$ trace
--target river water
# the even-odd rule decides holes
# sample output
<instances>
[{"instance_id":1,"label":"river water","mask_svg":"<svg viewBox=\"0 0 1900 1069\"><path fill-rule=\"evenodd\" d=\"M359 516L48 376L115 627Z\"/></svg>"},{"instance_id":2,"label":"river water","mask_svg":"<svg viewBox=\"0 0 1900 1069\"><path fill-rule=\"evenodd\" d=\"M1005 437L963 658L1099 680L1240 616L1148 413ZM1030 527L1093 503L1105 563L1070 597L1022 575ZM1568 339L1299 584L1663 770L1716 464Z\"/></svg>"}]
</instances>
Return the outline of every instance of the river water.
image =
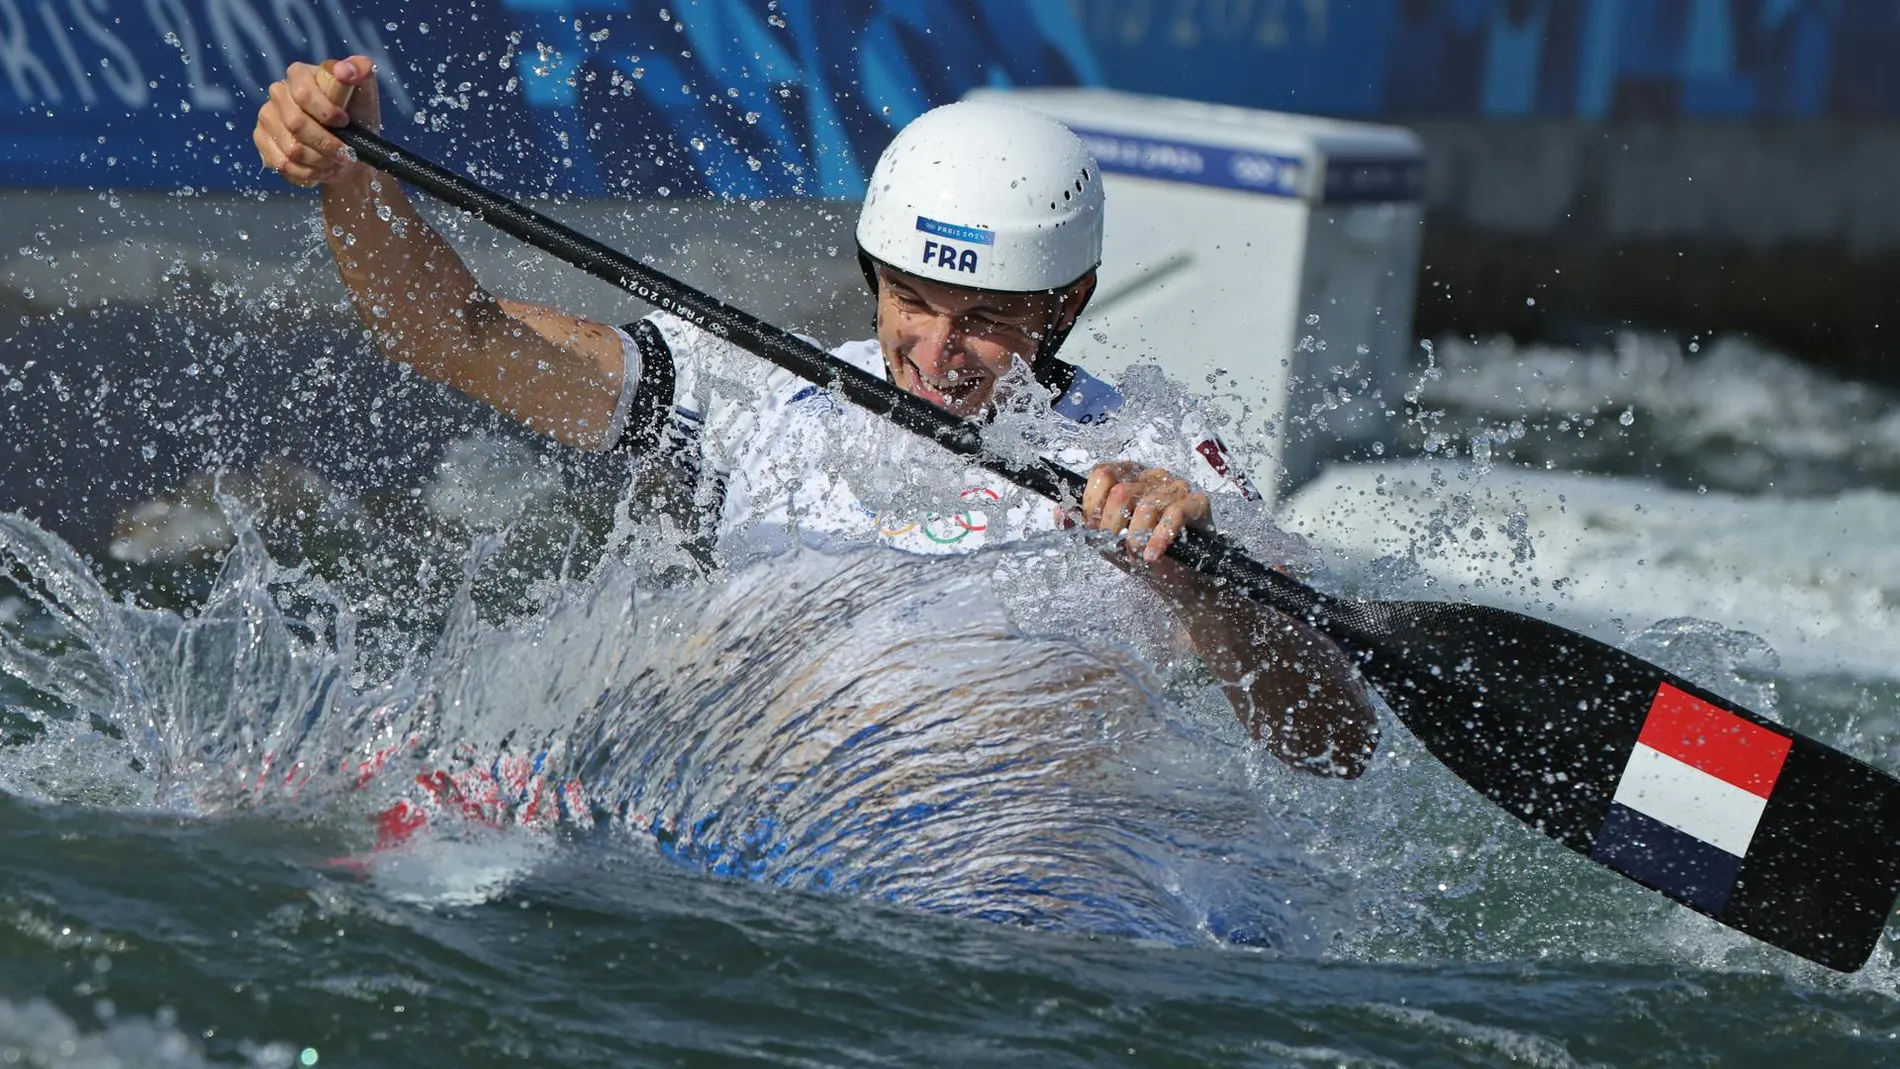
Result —
<instances>
[{"instance_id":1,"label":"river water","mask_svg":"<svg viewBox=\"0 0 1900 1069\"><path fill-rule=\"evenodd\" d=\"M804 550L711 571L663 506L669 488L610 468L577 468L500 427L446 425L410 488L377 490L271 459L153 500L115 536L78 548L21 513L0 517L0 1060L26 1065L784 1065L1869 1065L1900 1061L1900 980L1887 942L1860 973L1839 976L1749 941L1565 852L1474 796L1386 718L1382 752L1362 781L1327 783L1282 767L1252 746L1202 672L1151 625L1137 587L1067 535L958 558ZM1596 497L1638 505L1658 494L1746 503L1764 515L1851 500L1879 510L1900 499L1900 432L1890 398L1734 340L1686 352L1663 339L1626 337L1592 350L1442 344L1410 393L1405 427L1382 457L1330 473L1335 492L1423 466L1469 484L1525 475L1584 478ZM1681 611L1602 621L1581 594L1541 606L1881 766L1900 768L1900 704L1886 619L1885 529L1811 529L1858 642L1843 662L1819 639L1789 656L1736 620L1697 615L1699 578L1682 579ZM1256 548L1307 561L1322 585L1380 595L1429 587L1445 541L1519 538L1548 561L1587 562L1588 528L1501 530L1422 525L1410 553L1311 532L1311 549L1253 530ZM1785 553L1742 538L1737 552L1770 570ZM181 352L229 356L229 342L174 338ZM381 403L325 432L351 442ZM29 389L52 390L22 367L23 327L9 361Z\"/></svg>"}]
</instances>

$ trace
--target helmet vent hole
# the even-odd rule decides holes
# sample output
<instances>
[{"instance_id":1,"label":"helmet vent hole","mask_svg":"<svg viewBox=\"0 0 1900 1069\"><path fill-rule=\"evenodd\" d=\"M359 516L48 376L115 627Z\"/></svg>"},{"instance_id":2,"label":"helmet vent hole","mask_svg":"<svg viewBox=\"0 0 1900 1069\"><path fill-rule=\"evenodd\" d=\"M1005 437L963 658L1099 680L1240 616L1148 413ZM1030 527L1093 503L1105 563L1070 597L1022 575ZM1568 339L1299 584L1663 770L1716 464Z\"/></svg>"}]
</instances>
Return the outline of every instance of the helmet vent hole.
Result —
<instances>
[{"instance_id":1,"label":"helmet vent hole","mask_svg":"<svg viewBox=\"0 0 1900 1069\"><path fill-rule=\"evenodd\" d=\"M1068 190L1064 190L1062 196L1063 194L1063 200L1066 201L1070 200L1072 195Z\"/></svg>"}]
</instances>

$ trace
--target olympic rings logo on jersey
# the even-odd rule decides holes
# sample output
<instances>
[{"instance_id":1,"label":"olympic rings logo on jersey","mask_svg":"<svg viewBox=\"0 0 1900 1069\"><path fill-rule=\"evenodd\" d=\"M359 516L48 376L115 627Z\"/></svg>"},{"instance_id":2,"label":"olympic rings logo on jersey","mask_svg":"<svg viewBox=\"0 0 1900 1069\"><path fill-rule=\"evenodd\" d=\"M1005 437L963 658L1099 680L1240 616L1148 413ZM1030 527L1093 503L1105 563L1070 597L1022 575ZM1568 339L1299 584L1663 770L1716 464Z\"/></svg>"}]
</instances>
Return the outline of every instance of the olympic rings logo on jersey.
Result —
<instances>
[{"instance_id":1,"label":"olympic rings logo on jersey","mask_svg":"<svg viewBox=\"0 0 1900 1069\"><path fill-rule=\"evenodd\" d=\"M928 513L921 522L911 522L893 525L887 522L885 517L865 509L866 514L873 516L879 535L888 538L897 538L919 531L932 542L942 545L957 544L973 533L988 531L988 518L983 511L971 509L959 511L948 518L952 525L941 534L936 528L944 518L938 513ZM985 485L965 489L959 496L966 501L986 499L990 502L1000 502L1000 495L993 489Z\"/></svg>"}]
</instances>

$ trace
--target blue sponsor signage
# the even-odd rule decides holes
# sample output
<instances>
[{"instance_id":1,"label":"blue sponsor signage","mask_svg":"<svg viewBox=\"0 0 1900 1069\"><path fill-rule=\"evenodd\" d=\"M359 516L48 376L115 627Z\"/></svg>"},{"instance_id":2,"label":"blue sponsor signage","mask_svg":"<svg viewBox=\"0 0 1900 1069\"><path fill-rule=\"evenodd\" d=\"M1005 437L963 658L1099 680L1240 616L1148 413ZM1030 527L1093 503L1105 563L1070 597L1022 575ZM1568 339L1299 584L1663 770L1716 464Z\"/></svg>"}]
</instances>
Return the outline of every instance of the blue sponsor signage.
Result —
<instances>
[{"instance_id":1,"label":"blue sponsor signage","mask_svg":"<svg viewBox=\"0 0 1900 1069\"><path fill-rule=\"evenodd\" d=\"M73 186L226 189L254 184L262 177L250 132L265 88L292 60L366 52L387 72L383 89L387 109L398 118L418 112L420 71L390 55L386 15L401 5L369 5L347 0L0 0L0 183L9 186Z\"/></svg>"},{"instance_id":2,"label":"blue sponsor signage","mask_svg":"<svg viewBox=\"0 0 1900 1069\"><path fill-rule=\"evenodd\" d=\"M1413 201L1423 196L1424 161L1412 156L1389 159L1330 159L1321 164L1295 155L1135 136L1077 127L1076 131L1096 157L1104 171L1286 198L1308 198L1324 202Z\"/></svg>"},{"instance_id":3,"label":"blue sponsor signage","mask_svg":"<svg viewBox=\"0 0 1900 1069\"><path fill-rule=\"evenodd\" d=\"M910 117L982 85L1092 85L1256 107L1402 121L1416 117L1803 118L1900 115L1900 6L1883 0L1313 0L1157 3L1149 0L862 0L848 5L809 0L463 0L448 6L385 0L0 0L0 185L217 190L283 188L259 166L250 133L265 88L293 60L366 52L382 69L385 122L399 138L516 193L588 196L860 196L875 154ZM1281 196L1318 180L1325 199L1405 198L1417 173L1394 161L1359 161L1314 177L1280 156L1136 139L1096 140L1106 168Z\"/></svg>"},{"instance_id":4,"label":"blue sponsor signage","mask_svg":"<svg viewBox=\"0 0 1900 1069\"><path fill-rule=\"evenodd\" d=\"M1076 127L1077 134L1084 140L1104 171L1218 187L1289 198L1304 196L1309 168L1305 161L1296 156L1134 136Z\"/></svg>"}]
</instances>

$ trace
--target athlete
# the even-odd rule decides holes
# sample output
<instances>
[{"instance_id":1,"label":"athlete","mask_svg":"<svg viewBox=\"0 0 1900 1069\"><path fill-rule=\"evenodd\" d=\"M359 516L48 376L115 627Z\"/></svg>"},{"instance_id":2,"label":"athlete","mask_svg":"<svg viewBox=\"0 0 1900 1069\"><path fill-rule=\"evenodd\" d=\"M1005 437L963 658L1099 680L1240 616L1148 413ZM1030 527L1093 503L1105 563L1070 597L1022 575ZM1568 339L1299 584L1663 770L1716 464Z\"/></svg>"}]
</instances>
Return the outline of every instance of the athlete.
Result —
<instances>
[{"instance_id":1,"label":"athlete","mask_svg":"<svg viewBox=\"0 0 1900 1069\"><path fill-rule=\"evenodd\" d=\"M1055 354L1094 291L1102 244L1102 184L1095 162L1079 138L1055 121L1000 102L964 102L934 109L902 129L877 162L856 230L866 280L877 297L876 338L840 346L833 354L959 416L983 421L1040 390L1054 415L1044 451L1078 467L1094 462L1079 509L1065 513L980 471L949 467L940 482L964 485L952 516L869 495L838 474L839 461L872 443L896 464L943 464L935 448L894 443L876 416L833 402L830 394L659 311L623 329L490 292L416 210L395 180L354 159L330 130L352 121L376 130L380 113L372 65L360 54L329 66L293 63L259 112L253 138L264 163L295 185L320 185L324 233L355 307L387 355L576 448L633 450L670 459L693 473L716 517L718 546L730 559L799 541L841 545L875 541L917 552L954 552L1075 522L1120 538L1112 557L1159 593L1251 733L1284 761L1317 774L1350 778L1362 773L1378 739L1374 712L1347 658L1309 625L1223 591L1162 554L1183 529L1212 530L1210 491L1255 496L1213 436L1189 427L1119 426L1120 393ZM1114 429L1115 452L1096 452L1106 428Z\"/></svg>"}]
</instances>

